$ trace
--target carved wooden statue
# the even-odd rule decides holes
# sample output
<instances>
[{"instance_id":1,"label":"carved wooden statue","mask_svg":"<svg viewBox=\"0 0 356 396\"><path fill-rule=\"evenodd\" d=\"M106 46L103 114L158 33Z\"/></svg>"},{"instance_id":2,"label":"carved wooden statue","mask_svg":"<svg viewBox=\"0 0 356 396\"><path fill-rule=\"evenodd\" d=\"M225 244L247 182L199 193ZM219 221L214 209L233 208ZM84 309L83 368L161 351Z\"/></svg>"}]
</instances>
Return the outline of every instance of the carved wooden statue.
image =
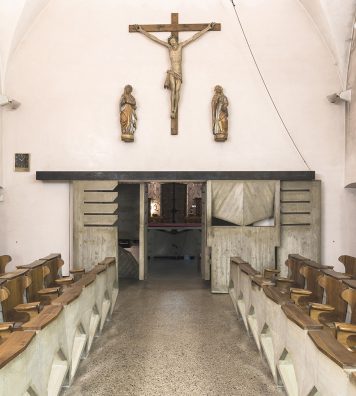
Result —
<instances>
[{"instance_id":1,"label":"carved wooden statue","mask_svg":"<svg viewBox=\"0 0 356 396\"><path fill-rule=\"evenodd\" d=\"M167 72L164 88L171 90L171 134L174 135L178 134L178 111L181 87L183 79L182 74L182 49L187 45L196 40L209 31L221 31L221 25L216 23L204 24L178 24L178 13L171 13L171 24L147 25L129 25L129 32L137 32L142 34L153 41L167 48L168 50L170 61L170 68ZM184 31L199 31L191 37L183 42L179 42L178 33ZM149 32L171 32L168 42L164 41L153 35Z\"/></svg>"},{"instance_id":2,"label":"carved wooden statue","mask_svg":"<svg viewBox=\"0 0 356 396\"><path fill-rule=\"evenodd\" d=\"M173 119L177 117L178 106L182 81L182 49L187 45L196 40L208 31L213 29L215 25L212 21L208 26L192 36L192 37L180 43L178 41L174 34L169 37L167 42L159 39L155 36L145 31L141 26L137 25L136 26L137 31L143 34L151 40L168 48L171 65L171 69L167 71L166 81L163 88L171 90L171 118Z\"/></svg>"},{"instance_id":3,"label":"carved wooden statue","mask_svg":"<svg viewBox=\"0 0 356 396\"><path fill-rule=\"evenodd\" d=\"M137 125L136 106L136 101L132 94L132 85L125 85L124 92L120 100L120 114L121 136L121 140L127 142L134 142L134 134L136 130Z\"/></svg>"},{"instance_id":4,"label":"carved wooden statue","mask_svg":"<svg viewBox=\"0 0 356 396\"><path fill-rule=\"evenodd\" d=\"M215 93L213 97L211 107L212 105L212 126L213 132L215 139L215 141L222 142L226 141L228 137L228 101L227 97L223 94L223 88L218 85L214 89Z\"/></svg>"}]
</instances>

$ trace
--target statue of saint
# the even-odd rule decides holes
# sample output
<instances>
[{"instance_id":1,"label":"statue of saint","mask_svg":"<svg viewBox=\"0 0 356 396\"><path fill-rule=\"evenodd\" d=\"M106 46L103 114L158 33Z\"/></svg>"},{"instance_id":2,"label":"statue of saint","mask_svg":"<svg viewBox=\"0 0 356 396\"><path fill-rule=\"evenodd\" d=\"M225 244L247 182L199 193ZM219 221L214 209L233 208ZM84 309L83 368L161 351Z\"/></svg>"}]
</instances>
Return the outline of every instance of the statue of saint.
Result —
<instances>
[{"instance_id":1,"label":"statue of saint","mask_svg":"<svg viewBox=\"0 0 356 396\"><path fill-rule=\"evenodd\" d=\"M212 123L213 133L216 141L223 142L227 140L228 136L228 101L227 97L223 94L223 88L217 84L214 89L215 93L213 97L211 105L212 107Z\"/></svg>"},{"instance_id":2,"label":"statue of saint","mask_svg":"<svg viewBox=\"0 0 356 396\"><path fill-rule=\"evenodd\" d=\"M171 118L174 119L176 118L180 96L180 93L182 81L182 48L201 37L205 33L214 28L215 24L213 21L204 29L195 34L190 38L180 43L178 41L174 35L172 35L168 38L168 42L159 39L155 36L147 32L139 25L135 25L136 31L141 33L150 39L168 48L171 65L171 69L167 71L166 79L164 84L164 88L171 90Z\"/></svg>"},{"instance_id":3,"label":"statue of saint","mask_svg":"<svg viewBox=\"0 0 356 396\"><path fill-rule=\"evenodd\" d=\"M136 130L137 123L136 108L136 101L132 94L133 89L131 85L126 85L124 89L124 93L122 95L120 99L120 114L121 136L121 140L128 142L134 142L134 134Z\"/></svg>"}]
</instances>

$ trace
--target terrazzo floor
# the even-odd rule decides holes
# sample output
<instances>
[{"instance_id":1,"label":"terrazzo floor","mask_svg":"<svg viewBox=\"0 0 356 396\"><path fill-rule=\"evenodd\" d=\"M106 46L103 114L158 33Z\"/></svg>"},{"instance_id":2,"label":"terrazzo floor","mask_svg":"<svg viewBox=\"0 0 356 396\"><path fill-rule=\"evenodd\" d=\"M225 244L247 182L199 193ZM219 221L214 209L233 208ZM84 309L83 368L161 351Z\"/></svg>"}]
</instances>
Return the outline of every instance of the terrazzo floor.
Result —
<instances>
[{"instance_id":1,"label":"terrazzo floor","mask_svg":"<svg viewBox=\"0 0 356 396\"><path fill-rule=\"evenodd\" d=\"M88 358L82 361L73 384L65 393L66 396L72 395L165 396L191 396L279 395L283 394L275 386L266 364L262 361L253 341L248 337L241 321L238 321L229 295L212 295L208 283L201 280L193 261L158 260L150 265L150 277L146 282L121 281L119 297L111 321L105 325L102 336L96 339Z\"/></svg>"}]
</instances>

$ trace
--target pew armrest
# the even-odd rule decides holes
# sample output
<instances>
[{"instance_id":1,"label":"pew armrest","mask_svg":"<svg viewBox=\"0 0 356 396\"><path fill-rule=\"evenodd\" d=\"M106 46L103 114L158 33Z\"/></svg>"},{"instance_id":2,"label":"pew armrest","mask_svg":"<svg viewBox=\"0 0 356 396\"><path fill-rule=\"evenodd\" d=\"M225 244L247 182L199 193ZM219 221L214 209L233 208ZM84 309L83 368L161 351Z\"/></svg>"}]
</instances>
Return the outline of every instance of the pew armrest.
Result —
<instances>
[{"instance_id":1,"label":"pew armrest","mask_svg":"<svg viewBox=\"0 0 356 396\"><path fill-rule=\"evenodd\" d=\"M4 322L0 323L0 335L4 332L12 332L13 329L15 325L15 322Z\"/></svg>"},{"instance_id":2,"label":"pew armrest","mask_svg":"<svg viewBox=\"0 0 356 396\"><path fill-rule=\"evenodd\" d=\"M84 268L80 268L78 269L70 269L70 274L83 274L85 273L85 269Z\"/></svg>"},{"instance_id":3,"label":"pew armrest","mask_svg":"<svg viewBox=\"0 0 356 396\"><path fill-rule=\"evenodd\" d=\"M319 316L324 313L329 313L335 311L335 308L332 306L326 304L312 303L309 306L309 314L312 319L318 321L319 323Z\"/></svg>"},{"instance_id":4,"label":"pew armrest","mask_svg":"<svg viewBox=\"0 0 356 396\"><path fill-rule=\"evenodd\" d=\"M41 306L40 302L32 302L30 303L20 304L14 307L14 309L15 311L25 313L29 315L29 320L30 320L39 314L41 310Z\"/></svg>"},{"instance_id":5,"label":"pew armrest","mask_svg":"<svg viewBox=\"0 0 356 396\"><path fill-rule=\"evenodd\" d=\"M336 338L344 347L353 352L356 350L356 325L352 324L344 323L340 323L336 322L335 324L336 330Z\"/></svg>"},{"instance_id":6,"label":"pew armrest","mask_svg":"<svg viewBox=\"0 0 356 396\"><path fill-rule=\"evenodd\" d=\"M335 325L336 329L340 331L342 331L351 332L356 334L356 326L355 324L341 323L336 322Z\"/></svg>"},{"instance_id":7,"label":"pew armrest","mask_svg":"<svg viewBox=\"0 0 356 396\"><path fill-rule=\"evenodd\" d=\"M312 292L306 289L295 288L291 288L290 291L290 298L298 305L302 305L302 300L304 300L312 294Z\"/></svg>"},{"instance_id":8,"label":"pew armrest","mask_svg":"<svg viewBox=\"0 0 356 396\"><path fill-rule=\"evenodd\" d=\"M42 296L48 295L52 295L55 294L59 296L61 291L61 287L53 287L51 288L45 288L38 291L37 293Z\"/></svg>"},{"instance_id":9,"label":"pew armrest","mask_svg":"<svg viewBox=\"0 0 356 396\"><path fill-rule=\"evenodd\" d=\"M26 303L17 305L14 309L17 311L22 312L27 311L38 310L36 311L40 312L40 302L32 302L30 303Z\"/></svg>"},{"instance_id":10,"label":"pew armrest","mask_svg":"<svg viewBox=\"0 0 356 396\"><path fill-rule=\"evenodd\" d=\"M4 322L0 323L0 339L4 341L7 340L14 331L19 330L21 329L22 323L14 322Z\"/></svg>"},{"instance_id":11,"label":"pew armrest","mask_svg":"<svg viewBox=\"0 0 356 396\"><path fill-rule=\"evenodd\" d=\"M55 282L56 284L61 285L66 285L70 284L74 282L74 279L71 277L61 277L63 278L56 279Z\"/></svg>"}]
</instances>

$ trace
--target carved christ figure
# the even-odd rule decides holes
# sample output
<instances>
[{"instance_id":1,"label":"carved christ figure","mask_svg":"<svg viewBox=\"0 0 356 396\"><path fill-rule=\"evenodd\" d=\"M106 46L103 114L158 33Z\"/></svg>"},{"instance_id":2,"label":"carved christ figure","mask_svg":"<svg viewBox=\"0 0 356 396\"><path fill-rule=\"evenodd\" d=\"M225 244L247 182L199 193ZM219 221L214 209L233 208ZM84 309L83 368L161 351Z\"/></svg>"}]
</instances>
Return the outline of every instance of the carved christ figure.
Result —
<instances>
[{"instance_id":1,"label":"carved christ figure","mask_svg":"<svg viewBox=\"0 0 356 396\"><path fill-rule=\"evenodd\" d=\"M182 49L187 45L201 37L205 33L214 28L215 24L213 21L204 29L195 34L190 38L180 43L178 41L174 35L171 35L166 42L147 32L139 25L135 25L136 30L155 42L168 48L171 65L171 69L167 71L167 75L165 81L164 88L171 90L171 117L172 119L176 118L180 96L180 93L182 81Z\"/></svg>"}]
</instances>

